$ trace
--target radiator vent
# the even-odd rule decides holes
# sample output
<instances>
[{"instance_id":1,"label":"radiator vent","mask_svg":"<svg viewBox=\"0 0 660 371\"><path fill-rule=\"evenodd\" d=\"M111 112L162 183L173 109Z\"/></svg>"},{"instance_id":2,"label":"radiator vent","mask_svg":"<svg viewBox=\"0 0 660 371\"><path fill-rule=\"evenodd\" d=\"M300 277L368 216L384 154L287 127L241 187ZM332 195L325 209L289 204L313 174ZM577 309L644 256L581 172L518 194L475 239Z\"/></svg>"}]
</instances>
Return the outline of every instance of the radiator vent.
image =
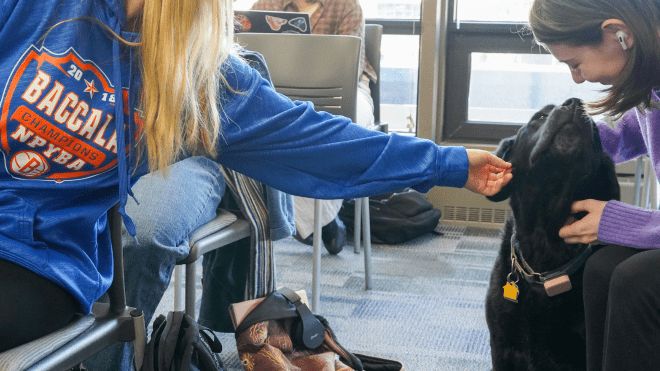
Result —
<instances>
[{"instance_id":1,"label":"radiator vent","mask_svg":"<svg viewBox=\"0 0 660 371\"><path fill-rule=\"evenodd\" d=\"M511 210L507 209L508 210L499 209L494 210L493 223L503 224L512 214Z\"/></svg>"},{"instance_id":2,"label":"radiator vent","mask_svg":"<svg viewBox=\"0 0 660 371\"><path fill-rule=\"evenodd\" d=\"M443 207L442 220L449 221L456 221L478 223L488 223L503 224L511 214L510 209L481 208L473 207L453 206L447 205Z\"/></svg>"},{"instance_id":3,"label":"radiator vent","mask_svg":"<svg viewBox=\"0 0 660 371\"><path fill-rule=\"evenodd\" d=\"M480 209L478 208L469 208L468 219L468 221L473 222L479 222Z\"/></svg>"},{"instance_id":4,"label":"radiator vent","mask_svg":"<svg viewBox=\"0 0 660 371\"><path fill-rule=\"evenodd\" d=\"M460 221L467 221L467 207L455 207L455 220Z\"/></svg>"}]
</instances>

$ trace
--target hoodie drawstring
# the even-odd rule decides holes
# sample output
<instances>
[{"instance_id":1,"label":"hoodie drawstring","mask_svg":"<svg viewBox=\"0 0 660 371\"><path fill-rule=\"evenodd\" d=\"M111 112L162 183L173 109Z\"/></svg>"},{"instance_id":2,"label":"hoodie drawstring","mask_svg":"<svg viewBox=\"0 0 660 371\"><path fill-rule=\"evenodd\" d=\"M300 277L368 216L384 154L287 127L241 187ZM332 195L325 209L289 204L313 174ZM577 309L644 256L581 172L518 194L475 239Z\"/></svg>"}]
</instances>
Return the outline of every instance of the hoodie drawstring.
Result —
<instances>
[{"instance_id":1,"label":"hoodie drawstring","mask_svg":"<svg viewBox=\"0 0 660 371\"><path fill-rule=\"evenodd\" d=\"M132 195L130 188L130 175L127 166L126 146L124 122L123 97L121 73L121 61L119 47L119 42L116 37L113 41L113 79L115 87L115 118L117 138L117 151L119 187L119 202L120 204L118 212L122 216L123 222L130 235L135 237L136 233L136 229L133 221L126 213L125 208L129 192ZM129 125L130 123L130 104L129 106Z\"/></svg>"}]
</instances>

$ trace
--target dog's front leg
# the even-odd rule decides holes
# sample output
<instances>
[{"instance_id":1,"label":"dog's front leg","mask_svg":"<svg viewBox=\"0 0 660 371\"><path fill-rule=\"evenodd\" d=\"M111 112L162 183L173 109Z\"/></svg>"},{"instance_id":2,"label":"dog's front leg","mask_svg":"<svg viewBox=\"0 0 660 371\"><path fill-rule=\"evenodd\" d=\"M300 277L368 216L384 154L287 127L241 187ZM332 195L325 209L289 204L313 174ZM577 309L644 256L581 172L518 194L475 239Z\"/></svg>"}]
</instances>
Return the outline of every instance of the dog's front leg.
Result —
<instances>
[{"instance_id":1,"label":"dog's front leg","mask_svg":"<svg viewBox=\"0 0 660 371\"><path fill-rule=\"evenodd\" d=\"M520 304L513 303L505 299L500 295L488 295L486 302L486 318L490 333L491 356L492 362L492 371L529 371L532 363L529 346L530 342L529 334L524 331L529 326L524 315L520 312Z\"/></svg>"}]
</instances>

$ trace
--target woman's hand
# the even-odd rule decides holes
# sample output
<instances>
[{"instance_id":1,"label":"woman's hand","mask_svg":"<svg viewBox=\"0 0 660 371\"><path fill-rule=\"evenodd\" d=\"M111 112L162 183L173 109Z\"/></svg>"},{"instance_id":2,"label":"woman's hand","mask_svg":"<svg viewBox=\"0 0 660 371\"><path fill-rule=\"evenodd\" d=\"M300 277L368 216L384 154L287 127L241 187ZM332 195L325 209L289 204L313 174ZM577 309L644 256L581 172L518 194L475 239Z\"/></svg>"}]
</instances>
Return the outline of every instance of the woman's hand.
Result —
<instances>
[{"instance_id":1,"label":"woman's hand","mask_svg":"<svg viewBox=\"0 0 660 371\"><path fill-rule=\"evenodd\" d=\"M511 168L511 164L501 159L486 151L480 150L468 149L467 151L469 162L469 172L467 181L464 188L477 193L488 196L496 194L512 179Z\"/></svg>"},{"instance_id":2,"label":"woman's hand","mask_svg":"<svg viewBox=\"0 0 660 371\"><path fill-rule=\"evenodd\" d=\"M560 229L559 236L564 239L566 243L591 243L597 241L597 234L599 225L603 211L607 202L590 199L587 200L577 201L572 204L572 213L587 212L587 215L580 220L575 221L573 217L570 218L565 226Z\"/></svg>"}]
</instances>

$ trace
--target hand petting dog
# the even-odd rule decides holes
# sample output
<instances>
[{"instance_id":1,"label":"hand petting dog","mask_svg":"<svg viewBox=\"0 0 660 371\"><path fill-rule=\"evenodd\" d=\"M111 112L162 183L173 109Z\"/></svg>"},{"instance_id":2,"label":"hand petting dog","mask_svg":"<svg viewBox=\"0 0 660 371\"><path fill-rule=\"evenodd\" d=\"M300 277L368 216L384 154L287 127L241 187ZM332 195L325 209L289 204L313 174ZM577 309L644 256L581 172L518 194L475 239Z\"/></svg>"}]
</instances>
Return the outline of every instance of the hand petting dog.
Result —
<instances>
[{"instance_id":1,"label":"hand petting dog","mask_svg":"<svg viewBox=\"0 0 660 371\"><path fill-rule=\"evenodd\" d=\"M579 220L569 219L566 225L559 230L559 235L566 243L573 244L581 243L585 244L592 243L597 241L598 226L604 209L608 201L603 201L588 199L587 200L577 201L573 203L571 209L572 213L587 212L586 216Z\"/></svg>"},{"instance_id":2,"label":"hand petting dog","mask_svg":"<svg viewBox=\"0 0 660 371\"><path fill-rule=\"evenodd\" d=\"M464 187L473 192L488 196L496 194L512 179L511 168L511 164L488 152L483 150L468 149L467 151L469 162L469 172L467 181Z\"/></svg>"}]
</instances>

